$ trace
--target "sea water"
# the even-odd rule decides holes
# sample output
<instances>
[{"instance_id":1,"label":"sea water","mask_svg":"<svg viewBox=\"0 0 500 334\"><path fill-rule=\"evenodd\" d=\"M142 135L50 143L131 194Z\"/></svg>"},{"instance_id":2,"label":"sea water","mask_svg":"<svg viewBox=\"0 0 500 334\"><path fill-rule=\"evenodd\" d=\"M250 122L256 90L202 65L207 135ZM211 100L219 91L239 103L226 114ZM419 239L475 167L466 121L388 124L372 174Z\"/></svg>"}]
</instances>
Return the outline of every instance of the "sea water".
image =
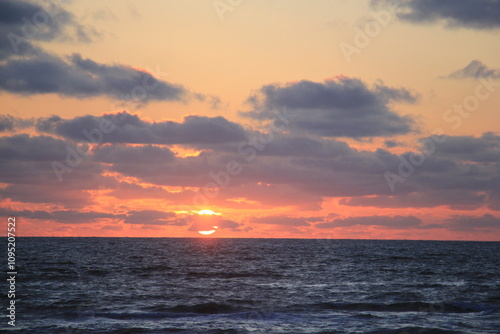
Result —
<instances>
[{"instance_id":1,"label":"sea water","mask_svg":"<svg viewBox=\"0 0 500 334\"><path fill-rule=\"evenodd\" d=\"M17 238L16 327L8 326L6 316L1 327L15 333L190 333L438 333L500 333L500 243L490 242L352 240L258 239L222 239L212 238L186 239L164 238Z\"/></svg>"}]
</instances>

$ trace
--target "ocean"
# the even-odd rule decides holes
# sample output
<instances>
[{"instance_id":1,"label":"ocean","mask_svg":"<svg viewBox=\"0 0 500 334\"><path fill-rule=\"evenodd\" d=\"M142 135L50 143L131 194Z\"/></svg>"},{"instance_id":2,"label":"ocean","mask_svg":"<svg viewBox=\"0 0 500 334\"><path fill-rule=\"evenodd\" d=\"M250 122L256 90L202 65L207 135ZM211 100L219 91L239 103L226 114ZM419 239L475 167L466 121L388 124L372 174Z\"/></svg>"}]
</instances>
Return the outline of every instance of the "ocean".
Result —
<instances>
[{"instance_id":1,"label":"ocean","mask_svg":"<svg viewBox=\"0 0 500 334\"><path fill-rule=\"evenodd\" d=\"M160 238L25 238L16 239L16 327L8 326L5 315L1 327L13 333L34 334L75 333L184 333L194 334L245 333L402 333L500 333L500 243L496 242L274 239Z\"/></svg>"}]
</instances>

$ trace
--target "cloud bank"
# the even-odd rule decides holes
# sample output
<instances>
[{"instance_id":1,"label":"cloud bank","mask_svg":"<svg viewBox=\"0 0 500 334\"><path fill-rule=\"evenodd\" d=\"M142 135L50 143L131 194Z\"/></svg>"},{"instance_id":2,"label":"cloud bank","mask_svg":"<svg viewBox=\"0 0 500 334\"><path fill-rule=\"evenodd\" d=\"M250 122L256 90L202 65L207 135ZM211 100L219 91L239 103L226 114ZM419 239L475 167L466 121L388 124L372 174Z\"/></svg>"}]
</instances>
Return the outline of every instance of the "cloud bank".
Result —
<instances>
[{"instance_id":1,"label":"cloud bank","mask_svg":"<svg viewBox=\"0 0 500 334\"><path fill-rule=\"evenodd\" d=\"M395 8L396 13L399 19L413 23L421 23L419 24L442 22L447 26L451 28L456 28L460 27L476 29L498 29L500 26L500 1L496 0L405 0L403 1L389 1L390 6ZM371 4L376 7L382 4L387 4L388 1L372 0Z\"/></svg>"},{"instance_id":2,"label":"cloud bank","mask_svg":"<svg viewBox=\"0 0 500 334\"><path fill-rule=\"evenodd\" d=\"M341 77L336 79L323 82L315 82L304 80L298 82L283 85L279 84L272 84L261 87L258 91L248 98L247 102L252 106L254 110L242 114L248 117L263 120L271 119L273 115L272 110L286 109L290 119L286 127L296 131L324 137L350 137L357 138L368 137L387 136L410 133L415 130L415 123L409 116L401 116L391 108L390 103L395 102L416 103L417 96L405 89L397 89L378 84L371 88L358 79Z\"/></svg>"}]
</instances>

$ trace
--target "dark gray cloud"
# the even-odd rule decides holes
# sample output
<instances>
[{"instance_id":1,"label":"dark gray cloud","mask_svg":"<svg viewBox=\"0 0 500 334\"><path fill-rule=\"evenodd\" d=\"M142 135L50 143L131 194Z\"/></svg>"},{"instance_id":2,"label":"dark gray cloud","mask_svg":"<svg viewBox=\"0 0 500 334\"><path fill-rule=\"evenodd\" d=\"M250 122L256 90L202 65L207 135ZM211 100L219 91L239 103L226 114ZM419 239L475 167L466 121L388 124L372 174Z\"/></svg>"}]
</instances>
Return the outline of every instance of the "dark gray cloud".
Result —
<instances>
[{"instance_id":1,"label":"dark gray cloud","mask_svg":"<svg viewBox=\"0 0 500 334\"><path fill-rule=\"evenodd\" d=\"M326 139L326 140L319 138L289 135L276 134L272 141L268 144L265 147L260 154L266 156L294 156L298 157L302 156L317 157L331 158L335 156L347 154L352 152L352 148L344 142L333 139Z\"/></svg>"},{"instance_id":2,"label":"dark gray cloud","mask_svg":"<svg viewBox=\"0 0 500 334\"><path fill-rule=\"evenodd\" d=\"M3 132L23 129L27 128L32 127L34 123L34 119L32 118L24 118L14 117L10 115L0 115L0 132Z\"/></svg>"},{"instance_id":3,"label":"dark gray cloud","mask_svg":"<svg viewBox=\"0 0 500 334\"><path fill-rule=\"evenodd\" d=\"M169 212L154 210L143 210L139 211L129 211L128 214L124 220L124 223L129 224L154 225L174 225L179 226L186 225L187 221L183 217L179 217L175 212Z\"/></svg>"},{"instance_id":4,"label":"dark gray cloud","mask_svg":"<svg viewBox=\"0 0 500 334\"><path fill-rule=\"evenodd\" d=\"M384 142L384 146L387 148L392 148L397 147L403 145L402 143L394 140L387 140L385 141Z\"/></svg>"},{"instance_id":5,"label":"dark gray cloud","mask_svg":"<svg viewBox=\"0 0 500 334\"><path fill-rule=\"evenodd\" d=\"M37 41L67 40L71 39L83 42L88 42L92 40L97 33L90 27L84 26L77 22L74 16L53 2L45 3L45 5L27 1L17 0L2 0L0 3L0 59L5 59L17 55L25 56L28 55L34 55L42 53L41 49L35 45Z\"/></svg>"},{"instance_id":6,"label":"dark gray cloud","mask_svg":"<svg viewBox=\"0 0 500 334\"><path fill-rule=\"evenodd\" d=\"M116 164L111 167L114 171L158 185L181 185L199 187L216 182L225 184L218 199L242 199L238 205L250 207L252 202L264 204L277 202L286 206L287 198L292 206L299 207L302 199L305 208L312 210L321 203L321 197L340 197L379 196L365 201L380 201L372 204L399 207L409 206L426 207L433 205L429 199L434 197L436 205L444 205L454 208L472 209L485 204L486 198L481 192L494 191L500 184L500 177L494 162L482 164L467 160L467 156L454 156L442 154L438 151L425 159L424 163L416 167L414 173L398 186L396 192L392 193L384 178L384 173L389 170L398 174L398 168L403 161L411 160L418 152L407 152L401 156L396 155L382 149L375 151L359 151L340 145L338 150L329 150L327 155L320 152L299 155L302 150L307 151L307 145L301 150L290 150L279 144L270 152L266 153L266 149L256 153L254 160L249 162L235 150L219 152L216 147L206 159L202 156L196 156L183 158L177 157L175 161L158 164ZM241 173L233 177L227 177L226 164L233 159L241 164ZM392 196L401 196L397 201ZM356 199L349 204L355 204Z\"/></svg>"},{"instance_id":7,"label":"dark gray cloud","mask_svg":"<svg viewBox=\"0 0 500 334\"><path fill-rule=\"evenodd\" d=\"M245 184L241 184L235 180L233 185L224 189L219 196L221 202L216 202L219 206L258 210L264 207L269 208L284 207L288 207L294 210L312 211L321 209L322 197L312 192L298 190L296 185L288 184L265 184L251 180L244 180Z\"/></svg>"},{"instance_id":8,"label":"dark gray cloud","mask_svg":"<svg viewBox=\"0 0 500 334\"><path fill-rule=\"evenodd\" d=\"M193 146L199 149L206 150L203 155L208 161L215 157L217 153L226 153L243 152L242 155L247 156L253 155L252 152L261 157L267 156L282 157L305 157L328 158L350 153L354 151L349 145L342 141L332 138L324 138L312 136L289 134L291 133L281 133L270 131L265 131L246 130L247 140L240 142L236 142L225 144L198 144Z\"/></svg>"},{"instance_id":9,"label":"dark gray cloud","mask_svg":"<svg viewBox=\"0 0 500 334\"><path fill-rule=\"evenodd\" d=\"M494 29L500 27L500 1L496 0L406 0L404 1L397 1L395 5L397 17L403 20L414 23L428 23L443 22L449 27L463 27L477 29ZM376 0L372 0L372 6L380 5L384 1Z\"/></svg>"},{"instance_id":10,"label":"dark gray cloud","mask_svg":"<svg viewBox=\"0 0 500 334\"><path fill-rule=\"evenodd\" d=\"M170 192L159 186L144 186L133 183L123 182L119 182L112 186L112 191L107 194L119 199L123 199L127 200L140 198L145 199L153 198L176 203L192 201L194 195L194 191L188 190L174 192Z\"/></svg>"},{"instance_id":11,"label":"dark gray cloud","mask_svg":"<svg viewBox=\"0 0 500 334\"><path fill-rule=\"evenodd\" d=\"M63 205L69 207L82 207L92 202L92 197L88 190L95 190L113 186L116 181L101 174L105 169L105 165L93 162L87 156L77 153L86 151L83 146L79 146L48 136L30 136L26 134L0 137L0 182L5 184L0 190L0 196L21 202L34 203L45 203ZM60 183L53 167L54 161L67 166L68 162L73 167L68 167L69 172L65 176L65 181Z\"/></svg>"},{"instance_id":12,"label":"dark gray cloud","mask_svg":"<svg viewBox=\"0 0 500 334\"><path fill-rule=\"evenodd\" d=\"M482 216L477 216L455 215L450 218L446 220L449 229L459 231L475 231L479 229L490 229L488 230L496 229L500 229L500 217L496 217L490 214L485 214Z\"/></svg>"},{"instance_id":13,"label":"dark gray cloud","mask_svg":"<svg viewBox=\"0 0 500 334\"><path fill-rule=\"evenodd\" d=\"M487 196L484 194L470 191L458 190L451 191L443 190L438 191L428 190L424 190L419 192L414 192L407 194L400 194L396 196L389 196L385 195L365 197L344 198L338 202L343 205L361 207L396 208L406 208L415 207L413 208L430 207L447 206L451 209L456 210L475 210L487 203Z\"/></svg>"},{"instance_id":14,"label":"dark gray cloud","mask_svg":"<svg viewBox=\"0 0 500 334\"><path fill-rule=\"evenodd\" d=\"M26 134L20 134L16 135L0 137L0 161L18 160L27 161L45 161L64 160L67 153L66 148L68 144L62 140L47 136L30 136ZM76 147L70 146L74 149Z\"/></svg>"},{"instance_id":15,"label":"dark gray cloud","mask_svg":"<svg viewBox=\"0 0 500 334\"><path fill-rule=\"evenodd\" d=\"M249 230L249 227L245 227L244 224L237 222L233 220L225 219L221 216L217 215L195 215L197 214L186 217L186 220L190 222L191 224L188 230L194 232L203 231L207 231L221 229L228 229L234 232L244 232Z\"/></svg>"},{"instance_id":16,"label":"dark gray cloud","mask_svg":"<svg viewBox=\"0 0 500 334\"><path fill-rule=\"evenodd\" d=\"M0 190L0 198L8 198L13 201L25 203L43 203L55 205L62 205L69 208L82 208L91 203L91 196L86 192L79 189L65 189L36 185L31 185L18 184L14 185L9 185L1 189Z\"/></svg>"},{"instance_id":17,"label":"dark gray cloud","mask_svg":"<svg viewBox=\"0 0 500 334\"><path fill-rule=\"evenodd\" d=\"M186 119L182 122L148 122L134 115L109 114L101 117L87 116L64 120L57 116L38 120L36 129L72 139L67 141L48 136L13 135L0 137L0 181L4 184L0 193L2 197L25 203L50 203L72 208L88 205L95 199L90 190L105 190L109 196L126 199L141 198L161 198L168 202L199 203L197 196L208 188L218 187L216 197L206 199L210 204L237 209L256 209L264 207L286 207L292 210L320 210L324 197L341 197L343 205L389 208L424 207L446 206L453 210L472 210L484 206L496 211L499 207L500 176L499 171L499 135L486 133L479 137L465 136L444 136L431 155L392 192L383 176L386 171L397 173L399 166L421 152L405 152L401 157L383 149L372 151L359 151L338 140L284 133L277 134L262 150L255 149L255 158L250 160L246 154L238 151L238 140L252 132L222 118L195 118L196 124L226 124L203 134L210 126L185 127L191 120ZM210 142L224 142L210 147L210 155L177 156L165 145L172 144ZM89 141L82 132L102 127L102 120L117 127L112 131L101 135L113 142L95 146L89 151L85 151L86 143L75 144L74 140ZM88 152L77 166L64 175L64 182L59 182L52 165L54 161L65 164L71 152ZM137 178L141 184L120 182L113 177L114 173ZM241 170L231 177L227 172L227 163L237 161ZM179 192L171 192L162 186L199 187L201 191L187 188ZM170 137L157 129L173 129ZM142 144L146 141L160 142L164 144ZM229 135L223 135L226 127L237 131L226 131Z\"/></svg>"},{"instance_id":18,"label":"dark gray cloud","mask_svg":"<svg viewBox=\"0 0 500 334\"><path fill-rule=\"evenodd\" d=\"M138 116L123 112L115 114L107 114L98 117L87 115L68 120L55 116L38 120L36 126L37 130L44 132L56 134L73 140L86 142L99 140L99 143L140 143L163 144L212 144L236 142L243 141L246 137L246 133L241 125L231 122L220 116L216 117L196 116L186 116L181 123L172 121L150 122L142 120ZM92 137L89 133L95 133L102 128L101 135L96 134Z\"/></svg>"},{"instance_id":19,"label":"dark gray cloud","mask_svg":"<svg viewBox=\"0 0 500 334\"><path fill-rule=\"evenodd\" d=\"M339 218L335 219L330 222L319 223L314 226L317 228L325 229L329 228L344 227L361 225L364 226L380 226L390 228L401 229L422 228L422 222L419 218L412 216L378 216L365 216L353 217Z\"/></svg>"},{"instance_id":20,"label":"dark gray cloud","mask_svg":"<svg viewBox=\"0 0 500 334\"><path fill-rule=\"evenodd\" d=\"M489 197L489 199L488 208L495 211L500 211L500 190L498 189L494 190L493 190L488 193Z\"/></svg>"},{"instance_id":21,"label":"dark gray cloud","mask_svg":"<svg viewBox=\"0 0 500 334\"><path fill-rule=\"evenodd\" d=\"M443 78L459 79L472 78L476 79L479 78L500 78L500 69L494 69L488 68L485 64L478 60L472 60L468 65L463 68L452 73Z\"/></svg>"},{"instance_id":22,"label":"dark gray cloud","mask_svg":"<svg viewBox=\"0 0 500 334\"><path fill-rule=\"evenodd\" d=\"M290 227L311 226L307 218L299 217L291 217L283 215L273 215L275 216L254 217L250 219L251 223L259 224L282 225Z\"/></svg>"},{"instance_id":23,"label":"dark gray cloud","mask_svg":"<svg viewBox=\"0 0 500 334\"><path fill-rule=\"evenodd\" d=\"M201 159L196 157L187 157L185 158L177 158L174 163L170 162L153 164L143 163L132 164L130 163L116 163L108 167L111 171L119 173L127 176L136 177L144 181L156 185L173 186L202 187L213 180L208 176L212 168ZM212 166L214 169L223 167Z\"/></svg>"},{"instance_id":24,"label":"dark gray cloud","mask_svg":"<svg viewBox=\"0 0 500 334\"><path fill-rule=\"evenodd\" d=\"M239 231L241 226L243 226L243 224L237 222L232 220L224 219L220 221L219 228L224 229L231 229L235 231Z\"/></svg>"},{"instance_id":25,"label":"dark gray cloud","mask_svg":"<svg viewBox=\"0 0 500 334\"><path fill-rule=\"evenodd\" d=\"M13 210L5 208L0 208L0 214L3 216L8 216L10 215L23 218L42 220L48 222L54 222L66 224L78 224L93 223L103 219L123 219L126 215L118 214L114 214L99 212L86 212L74 210L58 210L50 212L51 211L37 210Z\"/></svg>"},{"instance_id":26,"label":"dark gray cloud","mask_svg":"<svg viewBox=\"0 0 500 334\"><path fill-rule=\"evenodd\" d=\"M66 60L49 54L42 54L36 57L10 59L0 65L0 89L13 93L26 95L33 94L46 94L50 93L80 98L86 98L98 96L107 96L111 98L128 101L129 100L141 103L157 100L168 101L181 101L186 99L189 94L187 90L181 86L162 81L148 72L117 64L109 65L97 63L89 59L84 59L78 54L74 54Z\"/></svg>"},{"instance_id":27,"label":"dark gray cloud","mask_svg":"<svg viewBox=\"0 0 500 334\"><path fill-rule=\"evenodd\" d=\"M415 129L415 122L408 116L400 116L388 105L394 101L414 103L418 97L404 89L395 89L379 83L372 88L367 87L361 80L350 78L340 78L320 83L303 80L299 82L285 85L272 84L261 87L258 92L249 97L248 102L254 110L242 113L246 116L258 119L274 119L273 111L286 109L289 119L285 120L287 130L303 131L308 133L325 137L350 137L359 138L364 137L385 136L409 133Z\"/></svg>"},{"instance_id":28,"label":"dark gray cloud","mask_svg":"<svg viewBox=\"0 0 500 334\"><path fill-rule=\"evenodd\" d=\"M86 27L76 22L73 15L53 3L45 6L25 1L3 0L0 4L0 61L0 90L22 95L41 94L55 94L80 98L88 98L98 96L105 96L122 101L129 101L139 105L152 101L184 101L190 98L209 100L214 104L218 103L217 97L207 97L201 94L190 93L186 88L160 79L149 72L118 64L102 64L75 54L64 58L50 54L37 45L37 41L67 40L72 39L79 41L88 42L97 34L91 27Z\"/></svg>"},{"instance_id":29,"label":"dark gray cloud","mask_svg":"<svg viewBox=\"0 0 500 334\"><path fill-rule=\"evenodd\" d=\"M435 154L442 157L446 157L458 160L464 162L474 162L485 163L500 162L500 136L492 132L488 132L479 137L469 136L442 136L442 140L443 142L436 146ZM428 142L431 137L419 139L420 142Z\"/></svg>"},{"instance_id":30,"label":"dark gray cloud","mask_svg":"<svg viewBox=\"0 0 500 334\"><path fill-rule=\"evenodd\" d=\"M143 210L137 211L133 210L122 214L117 214L101 212L93 212L73 210L57 210L53 211L37 210L13 210L9 208L0 208L0 214L7 216L15 216L23 218L42 220L66 224L80 224L100 222L104 219L111 219L117 221L122 221L127 224L150 225L174 225L181 226L187 224L187 220L173 212L169 212L154 210Z\"/></svg>"},{"instance_id":31,"label":"dark gray cloud","mask_svg":"<svg viewBox=\"0 0 500 334\"><path fill-rule=\"evenodd\" d=\"M0 132L8 131L13 130L15 125L15 118L9 115L0 115Z\"/></svg>"},{"instance_id":32,"label":"dark gray cloud","mask_svg":"<svg viewBox=\"0 0 500 334\"><path fill-rule=\"evenodd\" d=\"M95 162L96 161L107 163L126 164L159 164L171 162L175 159L175 154L169 149L165 147L160 147L152 145L136 146L129 146L117 144L118 145L107 145L99 147L93 154Z\"/></svg>"}]
</instances>

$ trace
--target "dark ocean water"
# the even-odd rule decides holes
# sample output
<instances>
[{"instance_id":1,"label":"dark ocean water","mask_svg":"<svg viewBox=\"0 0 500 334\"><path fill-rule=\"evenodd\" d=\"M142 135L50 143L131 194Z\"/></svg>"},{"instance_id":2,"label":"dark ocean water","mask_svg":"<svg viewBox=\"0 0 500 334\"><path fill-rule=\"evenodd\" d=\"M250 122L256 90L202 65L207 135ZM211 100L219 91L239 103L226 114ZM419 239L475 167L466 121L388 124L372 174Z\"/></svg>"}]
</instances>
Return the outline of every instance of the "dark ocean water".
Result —
<instances>
[{"instance_id":1,"label":"dark ocean water","mask_svg":"<svg viewBox=\"0 0 500 334\"><path fill-rule=\"evenodd\" d=\"M411 241L251 239L161 239L138 238L17 238L17 325L12 333L268 333L500 333L500 243ZM0 328L7 328L5 317Z\"/></svg>"}]
</instances>

